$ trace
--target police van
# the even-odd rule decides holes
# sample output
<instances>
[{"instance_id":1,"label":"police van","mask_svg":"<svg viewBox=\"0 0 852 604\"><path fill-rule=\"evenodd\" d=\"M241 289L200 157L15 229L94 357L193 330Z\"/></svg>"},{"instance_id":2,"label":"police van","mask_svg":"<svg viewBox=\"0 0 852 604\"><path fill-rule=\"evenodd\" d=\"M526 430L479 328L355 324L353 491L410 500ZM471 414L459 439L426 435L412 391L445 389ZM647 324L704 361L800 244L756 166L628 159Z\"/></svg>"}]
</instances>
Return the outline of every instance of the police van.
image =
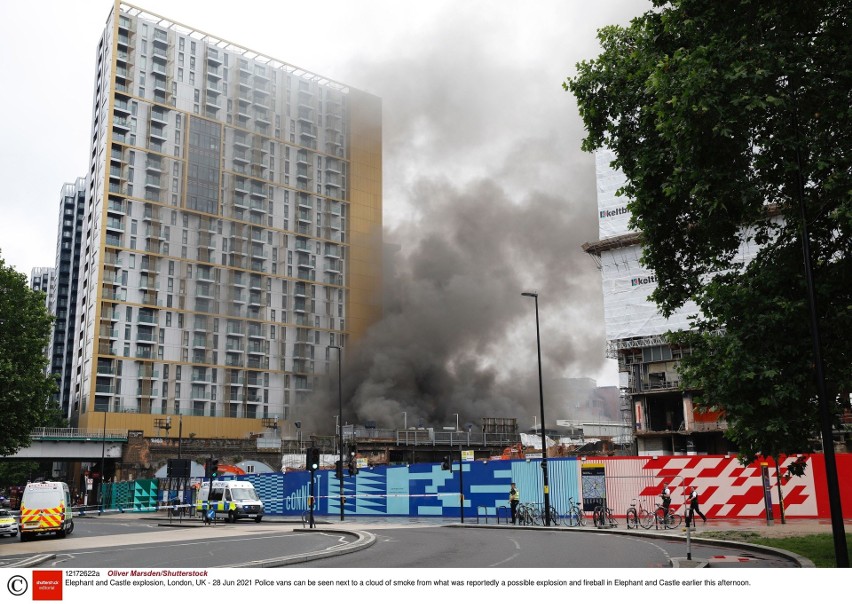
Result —
<instances>
[{"instance_id":1,"label":"police van","mask_svg":"<svg viewBox=\"0 0 852 604\"><path fill-rule=\"evenodd\" d=\"M203 515L209 510L213 510L216 515L225 515L228 522L235 522L241 518L251 518L260 523L264 514L264 506L257 495L253 484L247 481L230 480L226 481L203 482L198 490L195 503L197 512Z\"/></svg>"},{"instance_id":2,"label":"police van","mask_svg":"<svg viewBox=\"0 0 852 604\"><path fill-rule=\"evenodd\" d=\"M27 541L35 535L52 533L61 539L72 533L74 527L69 486L65 482L38 481L27 484L21 499L19 529L21 541Z\"/></svg>"}]
</instances>

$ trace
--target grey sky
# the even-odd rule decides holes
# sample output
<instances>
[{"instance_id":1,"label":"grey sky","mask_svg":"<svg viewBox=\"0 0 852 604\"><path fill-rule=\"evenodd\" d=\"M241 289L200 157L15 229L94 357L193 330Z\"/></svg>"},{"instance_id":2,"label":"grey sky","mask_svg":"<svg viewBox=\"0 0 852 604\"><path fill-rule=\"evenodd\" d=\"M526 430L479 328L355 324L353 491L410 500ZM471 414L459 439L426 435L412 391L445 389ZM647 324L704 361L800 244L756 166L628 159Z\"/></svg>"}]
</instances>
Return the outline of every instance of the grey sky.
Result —
<instances>
[{"instance_id":1,"label":"grey sky","mask_svg":"<svg viewBox=\"0 0 852 604\"><path fill-rule=\"evenodd\" d=\"M296 2L292 1L150 0L132 4L221 38L383 97L384 121L384 208L388 240L401 244L399 276L435 284L443 263L466 263L465 269L449 277L486 286L481 295L503 300L493 288L503 273L512 308L533 322L531 300L520 298L519 287L539 290L543 325L553 335L545 353L553 359L555 377L597 376L603 386L616 384L612 361L603 366L603 333L599 274L579 246L597 238L593 158L578 149L583 132L572 96L560 86L577 61L597 56L596 29L610 23L624 23L650 6L638 0L596 2L565 0L520 2L507 0L406 2L390 0ZM37 3L2 2L0 11L5 33L0 38L0 71L5 93L0 98L0 173L4 185L0 242L3 259L21 272L54 263L59 191L63 183L85 175L88 157L95 46L112 3L103 0L80 2L48 0ZM490 353L516 336L528 341L529 331L513 322L514 315L506 317L505 334L472 347L476 353ZM488 279L489 257L512 269L492 265ZM469 220L470 229L459 228L460 220ZM458 254L479 256L474 263ZM472 300L465 313L483 302Z\"/></svg>"}]
</instances>

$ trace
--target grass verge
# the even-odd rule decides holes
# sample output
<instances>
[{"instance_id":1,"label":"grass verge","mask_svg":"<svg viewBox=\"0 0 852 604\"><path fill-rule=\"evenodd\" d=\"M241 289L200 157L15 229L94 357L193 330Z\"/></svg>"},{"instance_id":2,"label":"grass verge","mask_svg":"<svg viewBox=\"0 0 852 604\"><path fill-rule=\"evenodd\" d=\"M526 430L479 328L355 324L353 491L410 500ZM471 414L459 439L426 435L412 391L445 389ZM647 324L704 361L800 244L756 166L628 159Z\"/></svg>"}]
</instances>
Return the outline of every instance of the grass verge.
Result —
<instances>
[{"instance_id":1,"label":"grass verge","mask_svg":"<svg viewBox=\"0 0 852 604\"><path fill-rule=\"evenodd\" d=\"M782 549L795 553L812 561L817 568L836 568L836 563L833 536L829 533L786 537L780 538L770 538L764 537L757 533L745 531L707 531L700 536L709 538L752 543ZM847 549L852 555L852 536L846 535Z\"/></svg>"}]
</instances>

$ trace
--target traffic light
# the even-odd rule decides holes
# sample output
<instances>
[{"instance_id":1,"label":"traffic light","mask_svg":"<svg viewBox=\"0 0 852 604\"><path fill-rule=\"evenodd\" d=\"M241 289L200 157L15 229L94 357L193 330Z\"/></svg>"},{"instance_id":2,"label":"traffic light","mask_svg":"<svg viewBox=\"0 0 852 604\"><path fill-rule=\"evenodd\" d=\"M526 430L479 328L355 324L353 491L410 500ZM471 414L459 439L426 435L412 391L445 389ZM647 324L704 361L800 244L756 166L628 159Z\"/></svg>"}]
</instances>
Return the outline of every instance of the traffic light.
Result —
<instances>
[{"instance_id":1,"label":"traffic light","mask_svg":"<svg viewBox=\"0 0 852 604\"><path fill-rule=\"evenodd\" d=\"M354 457L350 457L348 465L348 470L349 476L353 476L357 475L358 471L356 460Z\"/></svg>"},{"instance_id":2,"label":"traffic light","mask_svg":"<svg viewBox=\"0 0 852 604\"><path fill-rule=\"evenodd\" d=\"M343 479L342 461L338 460L336 461L335 462L335 478L339 479Z\"/></svg>"},{"instance_id":3,"label":"traffic light","mask_svg":"<svg viewBox=\"0 0 852 604\"><path fill-rule=\"evenodd\" d=\"M445 470L452 471L451 460L450 456L445 456L442 461L441 468L443 470Z\"/></svg>"},{"instance_id":4,"label":"traffic light","mask_svg":"<svg viewBox=\"0 0 852 604\"><path fill-rule=\"evenodd\" d=\"M317 447L312 447L307 449L306 454L306 469L313 471L317 470L319 468L320 460L320 451Z\"/></svg>"},{"instance_id":5,"label":"traffic light","mask_svg":"<svg viewBox=\"0 0 852 604\"><path fill-rule=\"evenodd\" d=\"M212 479L216 479L218 476L218 470L219 460L211 458L206 460L205 465L205 478Z\"/></svg>"}]
</instances>

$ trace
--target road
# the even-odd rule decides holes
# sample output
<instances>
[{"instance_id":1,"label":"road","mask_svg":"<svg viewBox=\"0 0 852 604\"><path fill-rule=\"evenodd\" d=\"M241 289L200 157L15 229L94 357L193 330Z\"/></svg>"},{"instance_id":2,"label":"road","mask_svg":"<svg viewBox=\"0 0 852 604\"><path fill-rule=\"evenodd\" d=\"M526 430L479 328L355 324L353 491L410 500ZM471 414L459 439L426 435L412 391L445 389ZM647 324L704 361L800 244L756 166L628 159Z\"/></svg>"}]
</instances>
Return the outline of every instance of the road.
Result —
<instances>
[{"instance_id":1,"label":"road","mask_svg":"<svg viewBox=\"0 0 852 604\"><path fill-rule=\"evenodd\" d=\"M371 532L377 539L373 546L359 551L299 564L309 568L668 568L672 558L686 557L686 544L677 538L652 539L640 532L635 535L593 530L554 530L501 527L481 528L466 526L342 523L338 528L357 527ZM74 533L66 539L39 539L25 543L7 538L0 541L0 565L7 565L38 554L52 554L52 558L39 562L39 567L70 568L199 568L226 567L312 552L333 552L353 543L357 537L330 531L335 525L322 525L310 532L293 532L302 524L268 521L262 523L244 522L205 527L196 522L169 528L156 520L122 515L76 519ZM736 547L693 544L693 558L714 558L714 567L796 567L782 556L749 554Z\"/></svg>"}]
</instances>

